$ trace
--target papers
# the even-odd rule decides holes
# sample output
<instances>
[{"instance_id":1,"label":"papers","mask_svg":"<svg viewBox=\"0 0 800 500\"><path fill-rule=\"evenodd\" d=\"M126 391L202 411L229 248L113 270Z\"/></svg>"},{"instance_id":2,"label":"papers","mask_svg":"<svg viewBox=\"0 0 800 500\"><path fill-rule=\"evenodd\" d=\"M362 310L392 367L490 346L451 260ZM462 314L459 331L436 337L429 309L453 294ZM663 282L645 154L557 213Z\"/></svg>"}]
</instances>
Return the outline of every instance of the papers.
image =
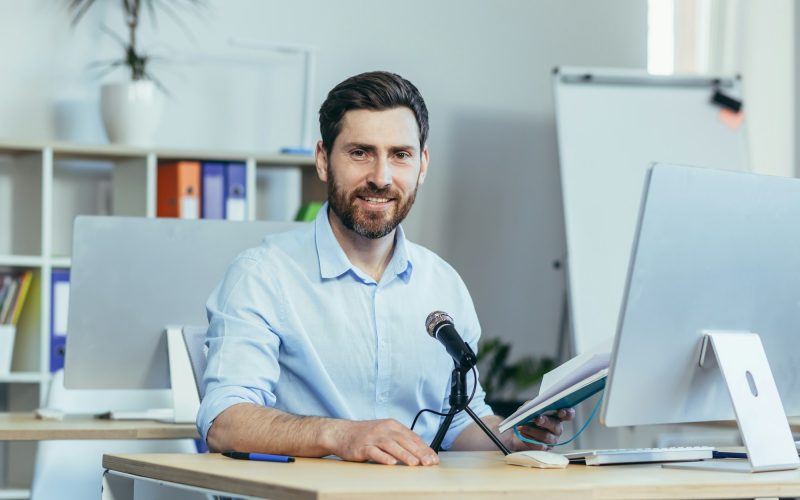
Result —
<instances>
[{"instance_id":1,"label":"papers","mask_svg":"<svg viewBox=\"0 0 800 500\"><path fill-rule=\"evenodd\" d=\"M518 424L530 420L543 413L573 406L604 388L609 367L611 340L600 344L593 349L573 358L545 375L542 381L539 396L525 403L515 412L500 424L499 431L504 432Z\"/></svg>"}]
</instances>

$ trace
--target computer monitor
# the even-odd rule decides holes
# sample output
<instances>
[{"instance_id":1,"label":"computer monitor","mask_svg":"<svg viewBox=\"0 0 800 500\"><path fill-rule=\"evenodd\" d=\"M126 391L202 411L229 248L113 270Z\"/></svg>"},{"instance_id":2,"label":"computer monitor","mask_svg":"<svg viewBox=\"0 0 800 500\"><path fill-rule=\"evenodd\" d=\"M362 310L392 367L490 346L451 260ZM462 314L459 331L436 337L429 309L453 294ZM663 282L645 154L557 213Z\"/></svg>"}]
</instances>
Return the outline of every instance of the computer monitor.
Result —
<instances>
[{"instance_id":1,"label":"computer monitor","mask_svg":"<svg viewBox=\"0 0 800 500\"><path fill-rule=\"evenodd\" d=\"M165 327L169 325L207 325L205 303L235 257L245 249L257 246L265 235L290 229L301 223L247 222L153 218L82 216L75 219L74 229L65 368L65 387L80 389L169 389L170 383Z\"/></svg>"},{"instance_id":2,"label":"computer monitor","mask_svg":"<svg viewBox=\"0 0 800 500\"><path fill-rule=\"evenodd\" d=\"M601 411L601 422L608 426L623 426L696 422L738 419L753 470L797 467L797 455L785 415L800 415L800 180L745 173L661 164L653 166L647 177L611 361L610 373ZM757 334L761 344L744 342L748 331ZM760 365L759 347L762 343L768 366ZM727 341L712 346L706 342L713 338ZM777 385L777 393L769 392L772 377ZM702 367L700 363L704 346L707 350ZM726 331L729 336L713 336ZM770 435L772 427L781 431Z\"/></svg>"}]
</instances>

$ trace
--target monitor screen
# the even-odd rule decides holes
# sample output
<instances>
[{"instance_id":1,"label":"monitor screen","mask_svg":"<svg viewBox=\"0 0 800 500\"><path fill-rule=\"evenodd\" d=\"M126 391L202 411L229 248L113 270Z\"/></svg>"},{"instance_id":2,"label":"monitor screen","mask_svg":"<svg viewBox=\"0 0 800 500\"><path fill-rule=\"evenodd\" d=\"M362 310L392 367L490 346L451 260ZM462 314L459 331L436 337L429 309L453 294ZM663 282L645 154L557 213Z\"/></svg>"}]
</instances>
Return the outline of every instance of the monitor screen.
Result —
<instances>
[{"instance_id":1,"label":"monitor screen","mask_svg":"<svg viewBox=\"0 0 800 500\"><path fill-rule=\"evenodd\" d=\"M165 332L167 325L207 325L205 303L235 257L245 249L257 246L266 235L295 227L300 223L258 222L241 222L214 220L183 220L179 219L83 216L76 219L74 229L65 369L65 387L80 389L166 389L170 388Z\"/></svg>"}]
</instances>

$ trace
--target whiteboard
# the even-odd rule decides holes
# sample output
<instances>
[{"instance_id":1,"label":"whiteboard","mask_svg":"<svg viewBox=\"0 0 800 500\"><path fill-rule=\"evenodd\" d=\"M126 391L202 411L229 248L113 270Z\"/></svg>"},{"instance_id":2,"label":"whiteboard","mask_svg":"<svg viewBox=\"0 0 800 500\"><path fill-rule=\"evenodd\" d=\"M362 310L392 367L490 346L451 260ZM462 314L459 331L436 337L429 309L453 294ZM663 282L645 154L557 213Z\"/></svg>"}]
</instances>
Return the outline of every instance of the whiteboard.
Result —
<instances>
[{"instance_id":1,"label":"whiteboard","mask_svg":"<svg viewBox=\"0 0 800 500\"><path fill-rule=\"evenodd\" d=\"M748 158L744 125L726 121L721 108L710 101L715 88L738 99L741 93L739 77L660 76L629 70L558 68L553 75L567 252L567 282L573 354L578 354L615 335L623 296L631 249L647 168L656 162L748 171Z\"/></svg>"}]
</instances>

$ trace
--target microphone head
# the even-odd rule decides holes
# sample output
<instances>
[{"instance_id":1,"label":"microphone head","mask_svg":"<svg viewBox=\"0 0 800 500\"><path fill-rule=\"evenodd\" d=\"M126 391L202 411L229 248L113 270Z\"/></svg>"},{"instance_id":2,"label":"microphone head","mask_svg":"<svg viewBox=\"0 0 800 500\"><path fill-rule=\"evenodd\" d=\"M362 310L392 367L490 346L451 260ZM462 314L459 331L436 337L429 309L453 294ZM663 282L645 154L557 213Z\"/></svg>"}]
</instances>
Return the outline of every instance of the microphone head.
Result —
<instances>
[{"instance_id":1,"label":"microphone head","mask_svg":"<svg viewBox=\"0 0 800 500\"><path fill-rule=\"evenodd\" d=\"M435 338L435 333L442 324L447 323L454 324L453 318L446 313L441 311L435 311L429 314L425 322L426 329L429 335Z\"/></svg>"}]
</instances>

